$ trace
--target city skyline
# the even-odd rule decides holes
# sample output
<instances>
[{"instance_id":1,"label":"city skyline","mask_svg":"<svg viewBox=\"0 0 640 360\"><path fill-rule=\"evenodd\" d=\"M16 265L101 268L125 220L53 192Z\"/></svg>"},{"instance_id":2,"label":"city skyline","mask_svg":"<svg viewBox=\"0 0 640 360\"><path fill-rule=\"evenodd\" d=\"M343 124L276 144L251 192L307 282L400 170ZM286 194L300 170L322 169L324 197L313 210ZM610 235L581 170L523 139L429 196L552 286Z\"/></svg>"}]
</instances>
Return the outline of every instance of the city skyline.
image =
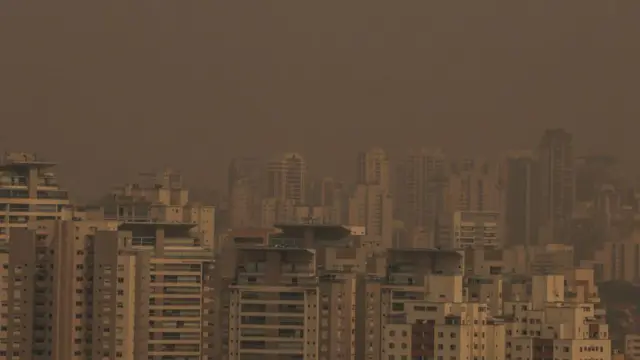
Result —
<instances>
[{"instance_id":1,"label":"city skyline","mask_svg":"<svg viewBox=\"0 0 640 360\"><path fill-rule=\"evenodd\" d=\"M612 5L598 0L508 4L464 2L465 7L450 3L420 2L395 6L343 4L307 5L198 3L178 8L147 1L134 4L42 4L36 7L18 1L0 5L0 41L5 45L0 64L0 118L3 122L2 150L36 151L57 160L65 183L88 194L93 187L106 188L120 181L118 173L133 177L139 168L179 167L196 187L224 185L226 163L234 156L299 151L321 173L337 175L351 171L351 158L340 161L341 155L380 145L394 158L407 145L441 147L454 156L479 152L490 156L502 150L532 147L545 127L564 127L575 135L577 152L608 149L636 172L632 155L640 150L630 133L639 131L637 94L640 24L636 21L640 11L634 3Z\"/></svg>"},{"instance_id":2,"label":"city skyline","mask_svg":"<svg viewBox=\"0 0 640 360\"><path fill-rule=\"evenodd\" d=\"M345 166L343 171L338 174L334 172L321 172L322 168L310 161L304 152L293 149L266 154L262 153L234 156L230 156L227 163L220 170L215 182L203 181L198 172L186 171L180 166L180 162L166 162L155 165L145 166L127 172L123 172L110 183L97 182L101 186L88 188L81 186L73 186L75 190L69 193L78 203L91 203L100 199L96 197L96 190L100 193L107 193L115 186L125 183L134 183L144 174L171 169L178 171L185 176L185 181L194 191L199 200L210 202L214 199L218 202L228 200L226 197L229 191L229 172L233 163L239 161L251 161L261 165L262 171L266 171L268 164L275 158L289 154L297 154L306 162L308 181L317 181L323 178L332 178L338 181L354 184L358 184L359 170L355 164L361 154L371 150L380 149L386 154L389 165L389 181L393 184L393 178L397 176L398 171L397 167L417 152L437 152L446 157L448 166L471 159L485 161L496 164L504 162L514 154L529 153L535 153L540 137L547 129L543 129L536 140L528 146L500 150L489 156L483 153L472 152L466 153L448 152L446 147L422 145L407 147L392 153L383 147L374 145L356 150L338 157ZM53 161L56 165L56 174L65 185L87 181L82 177L70 177L70 171L67 164L52 156L47 152L34 152L31 148L17 147L2 149L4 154L19 152L34 154L47 161ZM580 151L574 144L573 151L577 154L573 158L577 160L594 156L604 156L612 159L618 167L630 181L635 181L637 175L633 170L633 165L608 149ZM555 128L568 132L573 135L567 128ZM390 183L390 188L395 187ZM572 136L577 140L577 136Z\"/></svg>"},{"instance_id":3,"label":"city skyline","mask_svg":"<svg viewBox=\"0 0 640 360\"><path fill-rule=\"evenodd\" d=\"M640 167L637 163L640 127L640 3L595 0L529 1L310 2L298 1L140 1L52 2L5 1L0 4L0 359L15 360L640 360Z\"/></svg>"}]
</instances>

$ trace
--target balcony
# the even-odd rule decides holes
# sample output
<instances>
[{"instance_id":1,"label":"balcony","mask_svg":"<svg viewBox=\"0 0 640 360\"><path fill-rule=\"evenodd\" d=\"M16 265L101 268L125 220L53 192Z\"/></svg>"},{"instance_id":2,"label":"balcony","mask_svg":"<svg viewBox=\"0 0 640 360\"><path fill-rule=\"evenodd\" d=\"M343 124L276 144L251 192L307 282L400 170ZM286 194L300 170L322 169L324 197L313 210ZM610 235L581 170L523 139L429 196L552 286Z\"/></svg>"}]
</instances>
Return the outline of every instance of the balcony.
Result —
<instances>
[{"instance_id":1,"label":"balcony","mask_svg":"<svg viewBox=\"0 0 640 360\"><path fill-rule=\"evenodd\" d=\"M6 176L0 177L0 187L26 187L28 184L28 178L25 176L20 176L14 175L12 176Z\"/></svg>"},{"instance_id":2,"label":"balcony","mask_svg":"<svg viewBox=\"0 0 640 360\"><path fill-rule=\"evenodd\" d=\"M37 194L38 199L43 199L62 200L68 200L68 194L66 191L58 190L39 190L38 189Z\"/></svg>"},{"instance_id":3,"label":"balcony","mask_svg":"<svg viewBox=\"0 0 640 360\"><path fill-rule=\"evenodd\" d=\"M155 246L156 242L156 237L154 236L133 236L131 240L131 245L134 246L143 246L143 247L147 246L151 247Z\"/></svg>"}]
</instances>

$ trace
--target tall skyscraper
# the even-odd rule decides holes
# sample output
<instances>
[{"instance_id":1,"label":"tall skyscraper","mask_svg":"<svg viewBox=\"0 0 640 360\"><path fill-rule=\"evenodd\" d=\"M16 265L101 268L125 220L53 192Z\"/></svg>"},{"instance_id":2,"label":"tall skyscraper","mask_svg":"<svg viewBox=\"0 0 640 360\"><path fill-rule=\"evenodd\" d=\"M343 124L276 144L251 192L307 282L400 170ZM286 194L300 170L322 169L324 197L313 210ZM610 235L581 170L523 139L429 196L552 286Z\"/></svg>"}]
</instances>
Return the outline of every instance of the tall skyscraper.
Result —
<instances>
[{"instance_id":1,"label":"tall skyscraper","mask_svg":"<svg viewBox=\"0 0 640 360\"><path fill-rule=\"evenodd\" d=\"M499 172L499 168L494 164L484 161L466 159L459 164L452 172L449 176L448 194L448 211L484 211L501 212L501 200Z\"/></svg>"},{"instance_id":2,"label":"tall skyscraper","mask_svg":"<svg viewBox=\"0 0 640 360\"><path fill-rule=\"evenodd\" d=\"M390 191L391 191L389 164L389 160L385 150L378 148L373 148L368 151L359 153L357 159L357 184L350 196L349 203L349 225L366 226L367 241L387 249L393 245L393 203Z\"/></svg>"},{"instance_id":3,"label":"tall skyscraper","mask_svg":"<svg viewBox=\"0 0 640 360\"><path fill-rule=\"evenodd\" d=\"M306 205L307 189L307 169L305 161L303 157L296 153L286 153L280 158L274 159L267 164L267 173L265 198L262 201L261 215L263 227L270 227L277 223L286 223L295 222L295 206Z\"/></svg>"},{"instance_id":4,"label":"tall skyscraper","mask_svg":"<svg viewBox=\"0 0 640 360\"><path fill-rule=\"evenodd\" d=\"M573 212L575 192L575 184L572 147L572 135L563 129L547 129L544 134L538 148L538 156L540 164L541 188L541 203L542 241L546 243L570 243L571 216Z\"/></svg>"},{"instance_id":5,"label":"tall skyscraper","mask_svg":"<svg viewBox=\"0 0 640 360\"><path fill-rule=\"evenodd\" d=\"M357 183L367 185L378 185L385 189L390 190L390 179L389 160L385 151L380 148L373 148L368 151L359 153L357 160Z\"/></svg>"},{"instance_id":6,"label":"tall skyscraper","mask_svg":"<svg viewBox=\"0 0 640 360\"><path fill-rule=\"evenodd\" d=\"M398 218L403 221L407 230L420 229L428 230L433 226L436 216L444 211L445 198L444 200L447 173L445 155L440 149L433 150L425 149L409 152L407 157L399 164L394 199L396 203Z\"/></svg>"},{"instance_id":7,"label":"tall skyscraper","mask_svg":"<svg viewBox=\"0 0 640 360\"><path fill-rule=\"evenodd\" d=\"M532 152L512 152L507 155L505 172L506 184L505 215L506 238L505 243L511 245L535 245L538 240L538 215L537 211L539 207L538 187L539 177L536 171L537 163Z\"/></svg>"},{"instance_id":8,"label":"tall skyscraper","mask_svg":"<svg viewBox=\"0 0 640 360\"><path fill-rule=\"evenodd\" d=\"M366 230L367 240L383 248L389 248L393 246L393 201L388 191L381 186L377 185L365 185L361 184L357 185L349 201L349 225L364 226Z\"/></svg>"},{"instance_id":9,"label":"tall skyscraper","mask_svg":"<svg viewBox=\"0 0 640 360\"><path fill-rule=\"evenodd\" d=\"M261 221L262 179L264 178L262 162L255 158L236 158L231 161L228 171L228 194L230 218L230 226L233 228L258 227Z\"/></svg>"},{"instance_id":10,"label":"tall skyscraper","mask_svg":"<svg viewBox=\"0 0 640 360\"><path fill-rule=\"evenodd\" d=\"M286 153L281 158L270 161L267 166L267 190L266 197L275 198L283 200L292 200L296 205L305 203L306 197L306 187L307 169L305 161L303 157L296 153Z\"/></svg>"},{"instance_id":11,"label":"tall skyscraper","mask_svg":"<svg viewBox=\"0 0 640 360\"><path fill-rule=\"evenodd\" d=\"M13 360L80 360L89 358L116 360L178 358L187 360L214 359L206 356L212 342L212 332L204 330L211 326L207 319L213 309L215 297L208 282L214 254L189 233L190 223L168 222L70 221L33 221L27 229L13 229L9 249L7 305L0 310L3 319L7 317L5 312L8 308L12 318L7 323L6 342L9 346L0 356Z\"/></svg>"},{"instance_id":12,"label":"tall skyscraper","mask_svg":"<svg viewBox=\"0 0 640 360\"><path fill-rule=\"evenodd\" d=\"M347 222L348 206L348 196L346 188L342 182L337 181L332 178L326 177L319 180L314 181L310 183L307 199L307 205L299 206L296 211L304 213L307 212L313 213L308 216L313 219L316 224L318 221L328 224L343 224Z\"/></svg>"}]
</instances>

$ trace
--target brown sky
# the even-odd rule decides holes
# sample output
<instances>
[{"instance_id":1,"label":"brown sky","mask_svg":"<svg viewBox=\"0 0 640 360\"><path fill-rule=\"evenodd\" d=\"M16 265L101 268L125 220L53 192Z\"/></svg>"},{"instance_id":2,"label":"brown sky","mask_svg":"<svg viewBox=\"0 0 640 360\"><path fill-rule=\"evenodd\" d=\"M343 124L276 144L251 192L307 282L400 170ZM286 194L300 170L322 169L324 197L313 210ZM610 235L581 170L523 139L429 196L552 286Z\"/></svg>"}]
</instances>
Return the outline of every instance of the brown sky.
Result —
<instances>
[{"instance_id":1,"label":"brown sky","mask_svg":"<svg viewBox=\"0 0 640 360\"><path fill-rule=\"evenodd\" d=\"M61 170L66 186L84 193L129 179L137 170L168 165L182 169L194 185L222 184L227 160L236 155L263 155L292 150L305 153L315 173L334 174L351 170L356 149L379 145L396 154L411 146L441 146L454 155L484 153L531 146L546 126L563 126L574 132L578 148L607 148L631 161L640 149L637 140L640 129L640 1L634 0L490 1L213 1L15 1L0 1L0 149L37 151L62 163Z\"/></svg>"}]
</instances>

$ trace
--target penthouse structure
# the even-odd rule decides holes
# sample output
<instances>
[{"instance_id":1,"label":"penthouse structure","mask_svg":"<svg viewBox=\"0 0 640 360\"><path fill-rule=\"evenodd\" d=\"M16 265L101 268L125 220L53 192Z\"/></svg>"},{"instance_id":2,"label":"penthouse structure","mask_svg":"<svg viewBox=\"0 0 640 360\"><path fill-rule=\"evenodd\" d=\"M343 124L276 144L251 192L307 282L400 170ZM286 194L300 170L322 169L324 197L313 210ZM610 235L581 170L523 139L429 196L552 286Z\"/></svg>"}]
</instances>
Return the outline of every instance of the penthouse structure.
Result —
<instances>
[{"instance_id":1,"label":"penthouse structure","mask_svg":"<svg viewBox=\"0 0 640 360\"><path fill-rule=\"evenodd\" d=\"M65 209L69 203L68 193L58 185L57 177L52 170L56 164L42 159L35 154L27 153L5 153L0 160L0 245L6 243L11 228L26 228L28 221L59 219L63 217Z\"/></svg>"},{"instance_id":2,"label":"penthouse structure","mask_svg":"<svg viewBox=\"0 0 640 360\"><path fill-rule=\"evenodd\" d=\"M154 222L163 223L186 223L191 224L189 229L192 236L200 240L200 246L214 248L215 230L215 207L191 202L189 196L189 190L183 186L182 174L169 169L158 173L141 174L140 182L124 185L113 189L110 195L103 199L102 204L86 214L90 218L113 220L130 223Z\"/></svg>"}]
</instances>

